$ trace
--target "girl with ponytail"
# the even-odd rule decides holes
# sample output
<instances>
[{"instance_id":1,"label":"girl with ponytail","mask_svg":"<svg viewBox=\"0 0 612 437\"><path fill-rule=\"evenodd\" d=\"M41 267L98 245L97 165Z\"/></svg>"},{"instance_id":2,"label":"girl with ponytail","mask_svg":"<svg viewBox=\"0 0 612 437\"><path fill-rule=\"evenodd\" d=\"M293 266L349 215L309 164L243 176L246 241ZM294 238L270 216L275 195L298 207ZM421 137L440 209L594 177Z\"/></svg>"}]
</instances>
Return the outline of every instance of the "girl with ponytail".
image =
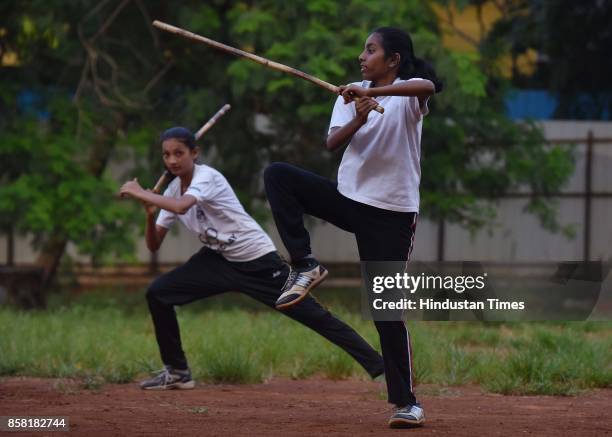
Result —
<instances>
[{"instance_id":1,"label":"girl with ponytail","mask_svg":"<svg viewBox=\"0 0 612 437\"><path fill-rule=\"evenodd\" d=\"M380 27L370 34L359 57L363 81L341 87L333 111L326 143L329 150L336 150L346 146L338 172L338 182L332 181L285 163L272 163L264 173L265 187L278 230L292 260L292 270L275 305L280 309L288 308L300 301L327 276L328 272L312 255L309 235L304 226L303 215L307 213L331 223L355 235L361 261L408 261L412 249L419 207L420 147L423 118L428 112L427 102L431 96L442 90L442 84L431 65L414 56L412 40L406 32L392 27ZM425 420L422 408L414 396L411 341L406 325L400 317L385 321L375 320L384 360L389 402L398 408L388 422L391 427L421 426ZM383 115L371 110L380 105L386 109ZM353 101L353 97L359 97L358 103Z\"/></svg>"}]
</instances>

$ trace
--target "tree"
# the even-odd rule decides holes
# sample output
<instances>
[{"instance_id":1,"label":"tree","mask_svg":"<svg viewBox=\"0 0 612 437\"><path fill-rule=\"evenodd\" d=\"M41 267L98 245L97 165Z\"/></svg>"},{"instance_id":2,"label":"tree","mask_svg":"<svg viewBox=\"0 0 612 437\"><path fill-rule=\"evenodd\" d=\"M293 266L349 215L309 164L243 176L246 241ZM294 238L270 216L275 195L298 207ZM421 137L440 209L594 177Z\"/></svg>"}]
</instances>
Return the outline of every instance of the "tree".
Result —
<instances>
[{"instance_id":1,"label":"tree","mask_svg":"<svg viewBox=\"0 0 612 437\"><path fill-rule=\"evenodd\" d=\"M444 92L434 98L423 136L423 212L434 219L445 218L475 229L492 217L492 198L521 184L528 185L543 195L556 190L572 170L569 156L560 150L545 148L540 130L531 124L516 125L503 115L503 81L480 56L450 52L442 47L435 13L428 4L415 0L402 2L354 0L345 4L329 0L234 2L218 0L206 3L191 1L168 3L160 1L114 0L69 2L35 0L0 4L0 11L7 20L0 32L1 54L16 53L18 61L14 67L2 66L2 132L0 136L0 159L10 164L0 175L0 216L10 218L20 232L32 235L41 255L38 260L51 280L68 241L95 259L128 252L129 236L141 216L132 206L115 202L112 197L118 185L108 174L108 164L114 160L126 166L126 173L140 174L145 184L152 184L160 167L155 136L170 124L197 127L223 103L231 103L234 109L203 139L205 158L225 173L247 207L261 219L263 197L260 170L272 160L287 160L331 176L340 157L324 151L326 130L335 96L313 85L153 29L150 24L153 17L290 65L336 84L358 80L357 57L370 30L380 25L395 25L411 32L418 54L432 62L447 85ZM553 207L543 196L535 196L532 203L548 227L555 228ZM17 106L11 104L26 90L41 98L39 104Z\"/></svg>"},{"instance_id":2,"label":"tree","mask_svg":"<svg viewBox=\"0 0 612 437\"><path fill-rule=\"evenodd\" d=\"M105 172L110 158L126 136L132 148L141 147L131 129L138 131L152 108L149 93L167 69L155 48L156 36L150 30L150 20L142 2L118 1L49 2L37 1L2 3L1 12L6 19L1 38L2 55L9 54L18 58L14 66L3 66L2 91L2 127L0 157L11 164L0 173L0 211L18 231L31 236L40 253L36 263L43 268L45 287L53 279L68 242L75 243L79 251L99 260L110 252L124 253L130 242L124 238L131 223L129 210L116 204L113 199L116 186ZM15 106L21 97L30 94L36 101Z\"/></svg>"}]
</instances>

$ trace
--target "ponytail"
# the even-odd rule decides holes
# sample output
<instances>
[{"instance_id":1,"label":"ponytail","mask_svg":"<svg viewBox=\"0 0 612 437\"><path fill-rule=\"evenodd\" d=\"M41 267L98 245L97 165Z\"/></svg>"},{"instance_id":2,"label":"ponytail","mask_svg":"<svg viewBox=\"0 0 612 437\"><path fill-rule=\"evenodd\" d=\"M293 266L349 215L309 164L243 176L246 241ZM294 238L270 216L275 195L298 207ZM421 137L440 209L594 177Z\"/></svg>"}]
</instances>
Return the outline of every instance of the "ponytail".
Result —
<instances>
[{"instance_id":1,"label":"ponytail","mask_svg":"<svg viewBox=\"0 0 612 437\"><path fill-rule=\"evenodd\" d=\"M442 92L443 86L443 82L438 78L434 69L432 65L420 58L415 57L413 61L414 69L414 73L412 77L418 77L430 80L434 84L436 93ZM400 78L404 79L403 78L400 73Z\"/></svg>"}]
</instances>

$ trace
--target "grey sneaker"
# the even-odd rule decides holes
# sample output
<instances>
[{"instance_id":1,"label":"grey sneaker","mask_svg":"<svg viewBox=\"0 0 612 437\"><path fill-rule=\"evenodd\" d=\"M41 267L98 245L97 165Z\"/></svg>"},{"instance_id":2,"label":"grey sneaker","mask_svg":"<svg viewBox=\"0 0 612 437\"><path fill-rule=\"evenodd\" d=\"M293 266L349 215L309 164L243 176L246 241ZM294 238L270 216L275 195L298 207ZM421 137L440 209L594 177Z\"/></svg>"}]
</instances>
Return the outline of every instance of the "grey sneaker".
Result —
<instances>
[{"instance_id":1,"label":"grey sneaker","mask_svg":"<svg viewBox=\"0 0 612 437\"><path fill-rule=\"evenodd\" d=\"M398 408L389 421L389 426L392 428L408 428L422 426L425 421L424 410L418 403L414 405L409 405L402 408Z\"/></svg>"},{"instance_id":2,"label":"grey sneaker","mask_svg":"<svg viewBox=\"0 0 612 437\"><path fill-rule=\"evenodd\" d=\"M150 379L141 382L140 385L141 389L146 390L156 390L179 389L193 389L195 386L195 382L191 377L191 373L189 369L185 370L178 370L174 369L167 365L165 368L158 372L156 376Z\"/></svg>"},{"instance_id":3,"label":"grey sneaker","mask_svg":"<svg viewBox=\"0 0 612 437\"><path fill-rule=\"evenodd\" d=\"M281 291L281 294L277 300L275 305L277 309L283 309L296 304L305 298L309 292L322 282L328 274L328 271L321 265L318 262L317 265L309 270L299 271L292 268L286 282Z\"/></svg>"}]
</instances>

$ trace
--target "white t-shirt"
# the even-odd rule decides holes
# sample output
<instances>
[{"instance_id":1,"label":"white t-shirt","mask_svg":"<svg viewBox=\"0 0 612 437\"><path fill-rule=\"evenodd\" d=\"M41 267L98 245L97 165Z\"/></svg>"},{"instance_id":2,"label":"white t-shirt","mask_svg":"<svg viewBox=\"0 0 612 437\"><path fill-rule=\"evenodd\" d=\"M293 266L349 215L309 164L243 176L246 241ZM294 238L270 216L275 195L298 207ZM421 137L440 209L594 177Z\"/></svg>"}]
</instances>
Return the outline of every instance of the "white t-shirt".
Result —
<instances>
[{"instance_id":1,"label":"white t-shirt","mask_svg":"<svg viewBox=\"0 0 612 437\"><path fill-rule=\"evenodd\" d=\"M375 99L385 110L383 115L372 110L368 115L367 121L354 135L344 153L338 172L338 189L341 194L353 200L383 209L402 212L419 212L420 154L420 143L423 117L429 112L426 103L420 109L418 97L392 96L382 96ZM354 101L345 105L342 96L339 96L334 107L329 129L344 126L357 115ZM353 83L366 88L370 87L370 80ZM393 83L406 81L398 78Z\"/></svg>"},{"instance_id":2,"label":"white t-shirt","mask_svg":"<svg viewBox=\"0 0 612 437\"><path fill-rule=\"evenodd\" d=\"M161 209L156 223L162 227L169 228L177 218L191 231L198 234L201 242L206 246L224 256L228 261L237 262L250 261L276 250L272 241L255 220L245 211L225 177L218 171L206 165L195 165L193 177L190 185L184 194L193 196L198 201L185 214L180 215ZM180 178L175 178L169 185L165 191L164 196L180 198Z\"/></svg>"}]
</instances>

